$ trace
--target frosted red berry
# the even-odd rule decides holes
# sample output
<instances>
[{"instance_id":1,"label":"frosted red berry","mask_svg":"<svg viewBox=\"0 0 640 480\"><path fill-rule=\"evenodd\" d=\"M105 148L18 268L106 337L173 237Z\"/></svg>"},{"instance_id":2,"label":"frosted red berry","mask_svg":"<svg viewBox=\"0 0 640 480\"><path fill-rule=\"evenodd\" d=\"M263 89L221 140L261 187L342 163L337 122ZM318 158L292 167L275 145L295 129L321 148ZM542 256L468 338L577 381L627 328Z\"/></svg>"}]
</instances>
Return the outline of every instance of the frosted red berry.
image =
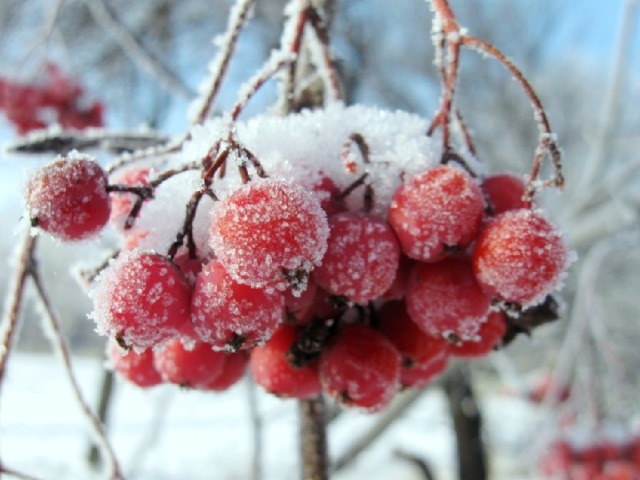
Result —
<instances>
[{"instance_id":1,"label":"frosted red berry","mask_svg":"<svg viewBox=\"0 0 640 480\"><path fill-rule=\"evenodd\" d=\"M379 411L390 402L398 390L400 378L401 356L395 346L382 334L363 324L349 324L344 326L337 336L321 353L319 368L321 380L324 390L343 405L357 407L372 412Z\"/></svg>"},{"instance_id":2,"label":"frosted red berry","mask_svg":"<svg viewBox=\"0 0 640 480\"><path fill-rule=\"evenodd\" d=\"M500 311L491 311L487 317L486 321L482 324L475 340L462 341L451 345L449 350L451 354L458 357L473 358L486 356L498 346L506 332L507 328L507 324L504 312Z\"/></svg>"},{"instance_id":3,"label":"frosted red berry","mask_svg":"<svg viewBox=\"0 0 640 480\"><path fill-rule=\"evenodd\" d=\"M242 348L248 348L265 342L284 318L284 294L275 288L256 288L240 283L233 279L219 260L215 259L205 265L197 277L192 300L191 319L196 332L202 340L211 344L217 349L236 351Z\"/></svg>"},{"instance_id":4,"label":"frosted red berry","mask_svg":"<svg viewBox=\"0 0 640 480\"><path fill-rule=\"evenodd\" d=\"M442 165L409 178L395 191L389 208L388 220L398 236L403 252L411 258L423 261L436 261L443 257L447 249L459 249L465 247L471 243L478 231L484 214L484 200L479 185L467 172L449 165Z\"/></svg>"},{"instance_id":5,"label":"frosted red berry","mask_svg":"<svg viewBox=\"0 0 640 480\"><path fill-rule=\"evenodd\" d=\"M139 352L131 350L124 350L118 346L115 342L109 341L107 348L108 365L126 380L140 387L146 388L160 384L163 382L161 375L155 368L153 360L153 351L149 349Z\"/></svg>"},{"instance_id":6,"label":"frosted red berry","mask_svg":"<svg viewBox=\"0 0 640 480\"><path fill-rule=\"evenodd\" d=\"M427 334L447 339L453 342L472 340L476 338L489 311L491 297L481 289L473 273L470 261L466 258L458 258L452 257L436 263L416 263L411 270L405 298L408 313L414 322Z\"/></svg>"},{"instance_id":7,"label":"frosted red berry","mask_svg":"<svg viewBox=\"0 0 640 480\"><path fill-rule=\"evenodd\" d=\"M328 248L320 266L314 270L313 277L320 286L332 295L344 296L357 303L365 303L381 296L392 284L396 276L400 257L400 249L394 233L386 222L367 215L345 212L331 217L329 223L331 232L328 243Z\"/></svg>"},{"instance_id":8,"label":"frosted red berry","mask_svg":"<svg viewBox=\"0 0 640 480\"><path fill-rule=\"evenodd\" d=\"M411 366L401 367L400 380L402 387L413 388L423 388L431 383L441 374L446 370L450 356L448 350L437 350L430 359L422 363L417 363Z\"/></svg>"},{"instance_id":9,"label":"frosted red berry","mask_svg":"<svg viewBox=\"0 0 640 480\"><path fill-rule=\"evenodd\" d=\"M561 234L539 213L526 209L507 211L491 220L480 233L473 254L473 268L479 283L486 292L499 297L503 300L527 306L539 303L552 291L559 286L569 260L569 253Z\"/></svg>"},{"instance_id":10,"label":"frosted red berry","mask_svg":"<svg viewBox=\"0 0 640 480\"><path fill-rule=\"evenodd\" d=\"M26 192L28 214L32 224L56 238L67 241L87 239L99 233L108 221L111 207L110 199L107 190L107 176L103 169L89 156L75 152L63 157L59 157L54 161L36 171L28 181Z\"/></svg>"},{"instance_id":11,"label":"frosted red berry","mask_svg":"<svg viewBox=\"0 0 640 480\"><path fill-rule=\"evenodd\" d=\"M156 369L165 381L182 386L194 388L199 388L211 382L222 373L226 355L224 352L214 351L211 345L199 341L183 343L180 338L174 338L161 347L154 351L154 364Z\"/></svg>"},{"instance_id":12,"label":"frosted red berry","mask_svg":"<svg viewBox=\"0 0 640 480\"><path fill-rule=\"evenodd\" d=\"M327 218L317 197L299 185L275 179L257 179L242 186L217 205L212 212L210 232L210 243L216 255L235 280L256 287L274 283L283 288L289 285L304 287L304 276L320 263L325 252L328 233Z\"/></svg>"},{"instance_id":13,"label":"frosted red berry","mask_svg":"<svg viewBox=\"0 0 640 480\"><path fill-rule=\"evenodd\" d=\"M180 334L188 323L191 297L191 289L185 277L175 264L165 257L152 252L134 250L121 253L100 275L92 292L94 307L92 316L96 322L98 332L115 338L121 346L142 350L155 346Z\"/></svg>"},{"instance_id":14,"label":"frosted red berry","mask_svg":"<svg viewBox=\"0 0 640 480\"><path fill-rule=\"evenodd\" d=\"M269 392L279 396L294 398L305 398L318 395L321 390L317 361L312 362L304 367L294 368L288 359L287 354L297 337L299 328L289 325L281 325L274 333L264 346L253 349L250 361L250 367L255 382Z\"/></svg>"},{"instance_id":15,"label":"frosted red berry","mask_svg":"<svg viewBox=\"0 0 640 480\"><path fill-rule=\"evenodd\" d=\"M125 229L125 223L129 215L134 204L138 197L134 193L122 192L111 192L111 199L112 206L110 218L110 223L119 230ZM134 167L124 171L114 178L115 183L131 187L144 187L148 185L150 170L148 167Z\"/></svg>"},{"instance_id":16,"label":"frosted red berry","mask_svg":"<svg viewBox=\"0 0 640 480\"><path fill-rule=\"evenodd\" d=\"M527 206L523 198L526 191L526 184L522 178L513 174L503 173L501 174L496 174L486 177L482 182L481 186L482 190L485 194L492 215L497 215L508 210L523 208Z\"/></svg>"}]
</instances>

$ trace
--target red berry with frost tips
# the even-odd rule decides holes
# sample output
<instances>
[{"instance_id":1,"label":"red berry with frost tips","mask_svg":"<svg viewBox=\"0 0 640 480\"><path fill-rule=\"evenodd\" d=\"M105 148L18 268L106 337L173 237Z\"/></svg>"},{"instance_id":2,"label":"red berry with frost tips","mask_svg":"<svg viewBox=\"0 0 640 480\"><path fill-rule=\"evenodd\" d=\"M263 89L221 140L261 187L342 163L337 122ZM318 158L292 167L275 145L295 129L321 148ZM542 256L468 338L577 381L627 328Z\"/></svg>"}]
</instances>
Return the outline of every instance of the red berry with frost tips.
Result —
<instances>
[{"instance_id":1,"label":"red berry with frost tips","mask_svg":"<svg viewBox=\"0 0 640 480\"><path fill-rule=\"evenodd\" d=\"M313 278L309 278L305 289L297 295L290 289L287 289L284 293L286 313L286 317L288 322L297 324L304 323L304 320L314 304L318 291L317 285ZM316 314L316 312L312 310L311 315Z\"/></svg>"},{"instance_id":2,"label":"red berry with frost tips","mask_svg":"<svg viewBox=\"0 0 640 480\"><path fill-rule=\"evenodd\" d=\"M343 201L340 197L340 190L330 177L326 176L321 173L321 177L319 181L313 185L312 190L320 202L322 208L328 217L342 212L346 209Z\"/></svg>"},{"instance_id":3,"label":"red berry with frost tips","mask_svg":"<svg viewBox=\"0 0 640 480\"><path fill-rule=\"evenodd\" d=\"M486 177L482 182L481 187L485 194L492 214L497 215L508 210L518 209L527 207L523 199L526 189L526 185L522 177L506 173L502 174L496 174Z\"/></svg>"},{"instance_id":4,"label":"red berry with frost tips","mask_svg":"<svg viewBox=\"0 0 640 480\"><path fill-rule=\"evenodd\" d=\"M110 199L107 190L107 176L103 169L88 155L73 152L66 156L59 158L38 170L28 181L26 195L28 213L32 224L56 238L67 241L81 240L94 236L100 232L108 221L111 207Z\"/></svg>"},{"instance_id":5,"label":"red berry with frost tips","mask_svg":"<svg viewBox=\"0 0 640 480\"><path fill-rule=\"evenodd\" d=\"M389 222L395 231L405 254L413 259L430 262L439 260L444 256L447 249L458 249L470 244L478 232L484 213L484 201L482 192L478 184L467 172L449 165L442 165L411 177L396 190L389 208L388 217Z\"/></svg>"},{"instance_id":6,"label":"red berry with frost tips","mask_svg":"<svg viewBox=\"0 0 640 480\"><path fill-rule=\"evenodd\" d=\"M270 393L283 397L296 398L306 398L318 395L321 391L321 387L318 373L317 360L305 366L297 368L293 367L288 359L287 355L298 334L299 329L290 325L281 325L274 333L264 346L254 348L251 353L250 366L253 377L256 383Z\"/></svg>"},{"instance_id":7,"label":"red berry with frost tips","mask_svg":"<svg viewBox=\"0 0 640 480\"><path fill-rule=\"evenodd\" d=\"M552 291L558 287L569 263L569 252L561 234L539 213L526 209L507 211L491 220L480 233L473 254L473 268L479 283L486 292L509 302L514 302L526 307L539 303Z\"/></svg>"},{"instance_id":8,"label":"red berry with frost tips","mask_svg":"<svg viewBox=\"0 0 640 480\"><path fill-rule=\"evenodd\" d=\"M405 298L408 312L412 320L427 334L447 339L452 342L474 340L477 336L489 312L491 297L482 291L473 273L470 261L465 258L452 258L435 263L416 263L411 270Z\"/></svg>"},{"instance_id":9,"label":"red berry with frost tips","mask_svg":"<svg viewBox=\"0 0 640 480\"><path fill-rule=\"evenodd\" d=\"M246 351L240 351L238 352L225 354L225 359L221 373L211 381L204 385L198 387L200 390L220 392L228 389L242 379L246 371L249 361L249 353Z\"/></svg>"},{"instance_id":10,"label":"red berry with frost tips","mask_svg":"<svg viewBox=\"0 0 640 480\"><path fill-rule=\"evenodd\" d=\"M250 348L258 344L262 344L268 340L275 329L284 318L284 294L275 288L256 288L240 283L233 279L219 260L214 259L203 267L197 277L192 299L191 318L195 331L203 341L211 344L216 349L231 351Z\"/></svg>"},{"instance_id":11,"label":"red berry with frost tips","mask_svg":"<svg viewBox=\"0 0 640 480\"><path fill-rule=\"evenodd\" d=\"M140 387L145 388L157 385L163 382L162 378L159 372L155 369L152 350L148 349L142 352L136 352L132 350L124 350L112 341L108 342L107 353L109 364L118 374L128 381Z\"/></svg>"},{"instance_id":12,"label":"red berry with frost tips","mask_svg":"<svg viewBox=\"0 0 640 480\"><path fill-rule=\"evenodd\" d=\"M448 364L449 356L448 350L438 350L428 361L421 363L417 363L410 367L401 367L400 382L402 387L411 388L423 388L430 384L434 379L444 372Z\"/></svg>"},{"instance_id":13,"label":"red berry with frost tips","mask_svg":"<svg viewBox=\"0 0 640 480\"><path fill-rule=\"evenodd\" d=\"M281 289L291 284L293 288L303 288L307 274L320 263L325 252L328 233L327 218L316 197L299 185L275 179L256 179L240 187L215 207L212 213L210 232L210 243L215 253L230 274L236 281L256 287L275 284Z\"/></svg>"},{"instance_id":14,"label":"red berry with frost tips","mask_svg":"<svg viewBox=\"0 0 640 480\"><path fill-rule=\"evenodd\" d=\"M507 324L504 311L493 311L489 313L486 321L482 324L478 333L478 338L474 340L462 341L451 345L449 350L451 354L458 357L471 358L483 357L489 354L498 345L499 345L507 330Z\"/></svg>"},{"instance_id":15,"label":"red berry with frost tips","mask_svg":"<svg viewBox=\"0 0 640 480\"><path fill-rule=\"evenodd\" d=\"M94 302L94 310L91 316L96 322L98 332L115 338L121 346L140 351L166 341L180 334L188 324L191 298L191 289L185 277L175 264L165 257L150 251L133 250L123 252L101 273L91 294Z\"/></svg>"},{"instance_id":16,"label":"red berry with frost tips","mask_svg":"<svg viewBox=\"0 0 640 480\"><path fill-rule=\"evenodd\" d=\"M320 286L332 295L344 296L357 303L365 303L381 296L393 284L399 264L400 250L396 237L389 225L385 222L366 215L346 212L331 217L329 223L331 232L328 243L328 248L320 266L314 270L313 277Z\"/></svg>"},{"instance_id":17,"label":"red berry with frost tips","mask_svg":"<svg viewBox=\"0 0 640 480\"><path fill-rule=\"evenodd\" d=\"M158 349L154 350L154 364L156 369L165 381L185 387L198 388L209 383L222 373L226 355L224 352L214 351L211 345L203 342L187 342L185 346L180 338L174 338Z\"/></svg>"},{"instance_id":18,"label":"red berry with frost tips","mask_svg":"<svg viewBox=\"0 0 640 480\"><path fill-rule=\"evenodd\" d=\"M399 388L401 356L395 346L382 334L363 324L349 324L344 326L337 336L321 353L319 368L321 381L325 391L343 405L358 407L370 412L379 411L391 402Z\"/></svg>"},{"instance_id":19,"label":"red berry with frost tips","mask_svg":"<svg viewBox=\"0 0 640 480\"><path fill-rule=\"evenodd\" d=\"M138 197L134 193L120 192L111 192L111 207L110 223L119 230L124 230L126 221ZM150 170L148 167L134 167L124 171L114 178L115 183L124 185L130 187L144 187L148 185Z\"/></svg>"}]
</instances>

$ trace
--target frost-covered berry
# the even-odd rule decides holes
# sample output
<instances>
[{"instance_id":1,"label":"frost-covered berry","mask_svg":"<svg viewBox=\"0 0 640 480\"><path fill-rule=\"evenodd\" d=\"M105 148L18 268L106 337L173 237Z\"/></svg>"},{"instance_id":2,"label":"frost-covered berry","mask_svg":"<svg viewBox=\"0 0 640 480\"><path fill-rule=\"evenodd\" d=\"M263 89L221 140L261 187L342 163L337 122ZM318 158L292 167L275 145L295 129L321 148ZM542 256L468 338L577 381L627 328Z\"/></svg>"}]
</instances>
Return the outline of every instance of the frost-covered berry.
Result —
<instances>
[{"instance_id":1,"label":"frost-covered berry","mask_svg":"<svg viewBox=\"0 0 640 480\"><path fill-rule=\"evenodd\" d=\"M249 361L249 354L246 350L233 353L225 353L225 359L221 373L211 381L204 385L197 387L201 390L220 392L228 389L242 379L246 371Z\"/></svg>"},{"instance_id":2,"label":"frost-covered berry","mask_svg":"<svg viewBox=\"0 0 640 480\"><path fill-rule=\"evenodd\" d=\"M119 230L124 230L125 223L137 198L134 193L120 192L112 192L111 197L112 207L109 221L113 226ZM150 167L134 167L123 171L112 180L116 183L131 187L143 187L148 185L150 171Z\"/></svg>"},{"instance_id":3,"label":"frost-covered berry","mask_svg":"<svg viewBox=\"0 0 640 480\"><path fill-rule=\"evenodd\" d=\"M321 388L318 372L318 362L315 361L303 367L295 368L288 360L287 353L296 339L299 329L290 325L281 325L274 333L264 346L254 348L251 354L250 367L255 382L269 392L279 396L294 398L304 398L319 395Z\"/></svg>"},{"instance_id":4,"label":"frost-covered berry","mask_svg":"<svg viewBox=\"0 0 640 480\"><path fill-rule=\"evenodd\" d=\"M558 287L568 264L570 256L566 245L560 233L539 213L526 209L507 211L491 220L480 233L473 254L473 269L480 285L487 293L497 296L506 301L528 306L539 303L552 291Z\"/></svg>"},{"instance_id":5,"label":"frost-covered berry","mask_svg":"<svg viewBox=\"0 0 640 480\"><path fill-rule=\"evenodd\" d=\"M93 236L100 232L109 219L111 207L110 199L107 190L107 176L103 169L88 155L73 152L67 156L62 156L36 171L29 179L26 190L26 198L28 213L31 223L54 237L65 241L82 240Z\"/></svg>"},{"instance_id":6,"label":"frost-covered berry","mask_svg":"<svg viewBox=\"0 0 640 480\"><path fill-rule=\"evenodd\" d=\"M161 347L154 351L154 364L156 369L165 381L185 387L199 388L211 382L222 373L226 355L224 352L214 351L211 345L199 341L183 343L179 338L174 338Z\"/></svg>"},{"instance_id":7,"label":"frost-covered berry","mask_svg":"<svg viewBox=\"0 0 640 480\"><path fill-rule=\"evenodd\" d=\"M211 215L210 243L216 255L230 274L236 281L257 287L275 283L281 289L291 284L295 288L304 286L304 280L309 272L320 263L325 252L328 233L327 218L317 197L299 185L279 180L266 178L254 180L240 187L216 206Z\"/></svg>"},{"instance_id":8,"label":"frost-covered berry","mask_svg":"<svg viewBox=\"0 0 640 480\"><path fill-rule=\"evenodd\" d=\"M446 370L450 356L448 350L437 350L429 360L422 363L417 363L410 367L401 367L400 382L402 387L419 388L423 388L428 385L438 376Z\"/></svg>"},{"instance_id":9,"label":"frost-covered berry","mask_svg":"<svg viewBox=\"0 0 640 480\"><path fill-rule=\"evenodd\" d=\"M284 294L275 288L255 288L238 282L232 278L219 260L214 259L203 267L197 277L192 300L191 319L195 331L202 340L209 343L218 350L236 351L242 348L248 348L265 342L284 318Z\"/></svg>"},{"instance_id":10,"label":"frost-covered berry","mask_svg":"<svg viewBox=\"0 0 640 480\"><path fill-rule=\"evenodd\" d=\"M435 261L442 258L447 248L465 247L472 242L480 226L484 212L484 200L480 188L476 182L467 172L449 165L442 165L411 177L396 190L390 205L388 215L389 222L395 231L405 254L414 259L424 261Z\"/></svg>"},{"instance_id":11,"label":"frost-covered berry","mask_svg":"<svg viewBox=\"0 0 640 480\"><path fill-rule=\"evenodd\" d=\"M491 311L486 320L481 326L476 340L464 341L451 345L449 349L450 353L455 356L467 358L482 357L488 355L498 345L499 345L507 330L507 323L505 317L505 313L501 311Z\"/></svg>"},{"instance_id":12,"label":"frost-covered berry","mask_svg":"<svg viewBox=\"0 0 640 480\"><path fill-rule=\"evenodd\" d=\"M345 212L331 217L329 223L331 232L328 243L328 248L320 266L314 270L313 277L321 287L331 294L344 296L358 303L365 303L380 296L389 289L395 279L400 257L400 250L396 237L389 225L385 222L367 215Z\"/></svg>"},{"instance_id":13,"label":"frost-covered berry","mask_svg":"<svg viewBox=\"0 0 640 480\"><path fill-rule=\"evenodd\" d=\"M319 368L321 380L324 390L343 405L358 407L371 412L378 411L386 406L393 398L399 387L401 360L401 355L393 344L382 334L363 324L348 324L342 328L337 337L321 353Z\"/></svg>"},{"instance_id":14,"label":"frost-covered berry","mask_svg":"<svg viewBox=\"0 0 640 480\"><path fill-rule=\"evenodd\" d=\"M133 350L124 350L118 346L115 342L109 341L107 348L108 365L126 380L140 387L144 388L157 385L163 382L161 375L155 368L153 360L153 353L150 348L142 352L136 352Z\"/></svg>"},{"instance_id":15,"label":"frost-covered berry","mask_svg":"<svg viewBox=\"0 0 640 480\"><path fill-rule=\"evenodd\" d=\"M488 176L482 182L481 187L486 196L492 214L497 215L508 210L524 208L527 207L523 199L526 189L526 184L522 178L513 174L503 173Z\"/></svg>"},{"instance_id":16,"label":"frost-covered berry","mask_svg":"<svg viewBox=\"0 0 640 480\"><path fill-rule=\"evenodd\" d=\"M149 251L134 250L123 252L101 273L91 294L94 302L94 310L91 315L96 322L98 332L115 338L121 346L142 350L152 347L179 335L185 328L189 321L191 290L187 280L177 266L164 256Z\"/></svg>"},{"instance_id":17,"label":"frost-covered berry","mask_svg":"<svg viewBox=\"0 0 640 480\"><path fill-rule=\"evenodd\" d=\"M411 271L405 297L408 312L413 321L427 334L444 338L455 342L475 339L489 311L491 297L482 291L473 273L470 261L465 258L452 258L435 263L416 263Z\"/></svg>"}]
</instances>

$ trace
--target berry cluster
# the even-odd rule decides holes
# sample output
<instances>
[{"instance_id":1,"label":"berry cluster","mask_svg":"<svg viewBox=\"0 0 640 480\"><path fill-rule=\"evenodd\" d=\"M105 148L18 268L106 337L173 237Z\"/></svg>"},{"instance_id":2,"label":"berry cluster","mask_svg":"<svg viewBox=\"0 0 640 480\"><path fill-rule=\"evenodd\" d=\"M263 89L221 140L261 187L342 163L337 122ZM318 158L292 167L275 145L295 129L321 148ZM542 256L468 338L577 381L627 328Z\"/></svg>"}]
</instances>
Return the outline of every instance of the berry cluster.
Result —
<instances>
[{"instance_id":1,"label":"berry cluster","mask_svg":"<svg viewBox=\"0 0 640 480\"><path fill-rule=\"evenodd\" d=\"M56 65L48 63L45 67L44 81L39 84L23 84L0 76L0 108L4 113L9 121L15 126L19 134L24 134L31 131L44 128L50 125L57 124L66 129L83 129L89 127L98 127L103 125L103 106L100 102L87 103L84 98L84 89L75 80L64 75Z\"/></svg>"},{"instance_id":2,"label":"berry cluster","mask_svg":"<svg viewBox=\"0 0 640 480\"><path fill-rule=\"evenodd\" d=\"M41 169L28 183L27 201L32 224L64 241L89 238L110 222L122 236L122 251L100 272L92 292L97 331L112 338L125 354L111 362L124 376L143 386L165 381L205 389L236 355L250 355L249 366L256 382L278 396L304 398L325 391L341 403L374 412L384 407L402 387L422 387L444 370L450 357L483 357L503 341L513 319L544 301L559 284L570 257L561 235L527 199L525 182L513 175L490 175L480 180L465 164L432 162L421 168L402 168L390 182L392 156L367 143L365 134L350 134L334 164L345 166L341 175L326 163L307 177L308 164L287 164L295 175L267 176L284 161L253 142L257 155L234 139L214 158L208 153L197 167L201 185L187 203L187 217L167 249L159 246L157 230L172 228L144 222L144 214L158 204L167 211L175 196L162 203L161 184L173 176L167 172L157 175L148 166L137 166L112 174L113 184L94 160L76 152ZM229 156L240 165L237 183L214 180L213 176ZM196 218L196 207L207 199L211 203L206 216ZM353 145L358 146L363 162L354 161ZM310 135L316 136L317 121L310 121ZM257 175L251 177L246 163L251 163ZM363 167L365 174L352 178Z\"/></svg>"},{"instance_id":3,"label":"berry cluster","mask_svg":"<svg viewBox=\"0 0 640 480\"><path fill-rule=\"evenodd\" d=\"M640 478L640 437L624 431L617 430L612 433L607 431L593 432L589 436L569 434L553 443L541 460L541 472L545 477L565 480L635 480Z\"/></svg>"}]
</instances>

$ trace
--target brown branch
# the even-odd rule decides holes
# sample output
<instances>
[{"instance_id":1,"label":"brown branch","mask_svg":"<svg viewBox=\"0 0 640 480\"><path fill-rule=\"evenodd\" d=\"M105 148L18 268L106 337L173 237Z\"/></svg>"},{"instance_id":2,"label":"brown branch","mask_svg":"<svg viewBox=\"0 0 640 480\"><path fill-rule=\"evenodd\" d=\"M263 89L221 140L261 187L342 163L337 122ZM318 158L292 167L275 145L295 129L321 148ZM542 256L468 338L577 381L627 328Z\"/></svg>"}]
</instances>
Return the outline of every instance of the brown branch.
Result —
<instances>
[{"instance_id":1,"label":"brown branch","mask_svg":"<svg viewBox=\"0 0 640 480\"><path fill-rule=\"evenodd\" d=\"M40 480L39 478L18 471L10 468L6 466L0 462L0 476L7 475L16 479L23 480Z\"/></svg>"},{"instance_id":2,"label":"brown branch","mask_svg":"<svg viewBox=\"0 0 640 480\"><path fill-rule=\"evenodd\" d=\"M335 101L339 101L343 100L343 96L338 73L329 49L329 37L326 22L314 8L309 8L308 17L309 22L312 27L321 49L321 57L324 69L320 70L325 73L325 93L330 95L331 100Z\"/></svg>"},{"instance_id":3,"label":"brown branch","mask_svg":"<svg viewBox=\"0 0 640 480\"><path fill-rule=\"evenodd\" d=\"M326 409L324 399L321 394L316 397L309 399L303 399L299 401L300 428L302 468L301 480L328 480L329 476L329 470L327 450L326 427Z\"/></svg>"}]
</instances>

